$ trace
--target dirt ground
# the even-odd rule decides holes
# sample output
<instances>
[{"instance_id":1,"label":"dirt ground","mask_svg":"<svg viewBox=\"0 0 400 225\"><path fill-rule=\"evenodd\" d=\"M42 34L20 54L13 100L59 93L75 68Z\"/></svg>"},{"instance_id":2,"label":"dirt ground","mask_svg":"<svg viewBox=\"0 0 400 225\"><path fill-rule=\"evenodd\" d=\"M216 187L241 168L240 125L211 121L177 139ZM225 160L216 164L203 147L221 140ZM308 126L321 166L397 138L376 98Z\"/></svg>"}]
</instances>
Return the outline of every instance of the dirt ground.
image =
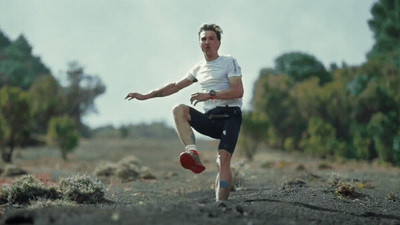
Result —
<instances>
[{"instance_id":1,"label":"dirt ground","mask_svg":"<svg viewBox=\"0 0 400 225\"><path fill-rule=\"evenodd\" d=\"M232 166L237 172L237 189L231 193L230 200L226 202L215 202L215 194L213 188L216 172L215 162L217 142L203 141L198 144L201 158L207 169L198 176L181 168L178 160L182 147L178 140L137 140L97 139L83 141L77 151L70 155L70 161L63 162L58 151L48 147L20 150L16 153L14 161L16 165L25 169L31 174L45 176L55 182L61 178L76 174L85 174L92 175L97 166L109 162L116 162L125 157L133 155L140 159L141 164L147 167L156 179L139 180L123 183L114 177L103 179L106 189L106 198L111 202L103 204L31 209L21 206L0 205L0 224L124 224L244 224L248 225L265 224L400 224L400 169L375 163L347 161L339 162L330 162L301 155L297 153L287 153L261 147L252 162L248 162L235 153Z\"/></svg>"}]
</instances>

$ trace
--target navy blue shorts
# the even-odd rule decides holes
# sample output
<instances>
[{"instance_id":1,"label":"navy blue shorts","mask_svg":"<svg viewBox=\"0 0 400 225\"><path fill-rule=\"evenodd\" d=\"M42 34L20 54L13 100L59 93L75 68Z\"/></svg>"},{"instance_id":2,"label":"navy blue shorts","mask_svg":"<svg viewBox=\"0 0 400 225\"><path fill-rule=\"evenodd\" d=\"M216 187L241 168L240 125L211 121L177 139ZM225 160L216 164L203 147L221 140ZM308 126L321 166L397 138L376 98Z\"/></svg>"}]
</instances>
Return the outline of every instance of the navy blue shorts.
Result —
<instances>
[{"instance_id":1,"label":"navy blue shorts","mask_svg":"<svg viewBox=\"0 0 400 225\"><path fill-rule=\"evenodd\" d=\"M190 124L196 131L202 134L216 139L220 139L219 150L225 150L231 153L233 153L237 143L242 121L242 116L240 107L217 107L211 110L204 114L191 107L190 108L190 115L191 119Z\"/></svg>"}]
</instances>

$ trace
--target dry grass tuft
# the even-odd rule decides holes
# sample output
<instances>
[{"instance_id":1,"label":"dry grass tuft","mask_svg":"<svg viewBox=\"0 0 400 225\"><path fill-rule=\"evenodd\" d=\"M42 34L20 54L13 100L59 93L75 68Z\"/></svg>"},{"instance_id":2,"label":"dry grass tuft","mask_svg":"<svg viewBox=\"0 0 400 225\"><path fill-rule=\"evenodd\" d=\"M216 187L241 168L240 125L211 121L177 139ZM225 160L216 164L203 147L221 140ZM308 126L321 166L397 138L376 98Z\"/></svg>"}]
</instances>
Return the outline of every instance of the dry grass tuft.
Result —
<instances>
[{"instance_id":1,"label":"dry grass tuft","mask_svg":"<svg viewBox=\"0 0 400 225\"><path fill-rule=\"evenodd\" d=\"M60 181L60 190L62 197L62 199L67 200L73 201L82 204L93 204L105 201L104 200L104 192L105 188L102 182L96 178L84 175L76 175L71 177L62 179Z\"/></svg>"},{"instance_id":2,"label":"dry grass tuft","mask_svg":"<svg viewBox=\"0 0 400 225\"><path fill-rule=\"evenodd\" d=\"M60 185L52 184L47 186L41 181L31 175L25 175L15 180L12 184L3 184L0 188L0 204L27 205L32 205L32 207L42 207L55 205L64 206L69 206L75 204L93 204L105 202L104 193L104 184L96 178L83 175L76 175L68 178L60 179Z\"/></svg>"},{"instance_id":3,"label":"dry grass tuft","mask_svg":"<svg viewBox=\"0 0 400 225\"><path fill-rule=\"evenodd\" d=\"M117 176L123 182L127 182L134 181L138 179L156 179L155 175L152 175L147 167L143 167L138 159L134 156L130 156L123 159L117 163L101 163L95 170L95 175L105 177Z\"/></svg>"},{"instance_id":4,"label":"dry grass tuft","mask_svg":"<svg viewBox=\"0 0 400 225\"><path fill-rule=\"evenodd\" d=\"M54 199L58 197L58 191L53 187L47 187L40 181L32 175L24 175L17 179L11 184L4 184L0 189L0 202L4 203L19 204L28 204L32 200L40 198L45 198Z\"/></svg>"}]
</instances>

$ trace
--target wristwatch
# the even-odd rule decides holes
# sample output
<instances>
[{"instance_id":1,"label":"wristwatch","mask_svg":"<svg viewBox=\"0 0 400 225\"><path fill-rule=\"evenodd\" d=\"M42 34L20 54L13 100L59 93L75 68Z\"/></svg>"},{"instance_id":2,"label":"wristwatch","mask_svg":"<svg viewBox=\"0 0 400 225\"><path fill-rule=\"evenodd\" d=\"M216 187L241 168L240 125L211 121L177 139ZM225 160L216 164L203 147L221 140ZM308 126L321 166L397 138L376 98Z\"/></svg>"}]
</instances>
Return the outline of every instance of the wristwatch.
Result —
<instances>
[{"instance_id":1,"label":"wristwatch","mask_svg":"<svg viewBox=\"0 0 400 225\"><path fill-rule=\"evenodd\" d=\"M210 90L209 95L210 95L210 99L213 99L211 100L215 99L216 91L214 90Z\"/></svg>"}]
</instances>

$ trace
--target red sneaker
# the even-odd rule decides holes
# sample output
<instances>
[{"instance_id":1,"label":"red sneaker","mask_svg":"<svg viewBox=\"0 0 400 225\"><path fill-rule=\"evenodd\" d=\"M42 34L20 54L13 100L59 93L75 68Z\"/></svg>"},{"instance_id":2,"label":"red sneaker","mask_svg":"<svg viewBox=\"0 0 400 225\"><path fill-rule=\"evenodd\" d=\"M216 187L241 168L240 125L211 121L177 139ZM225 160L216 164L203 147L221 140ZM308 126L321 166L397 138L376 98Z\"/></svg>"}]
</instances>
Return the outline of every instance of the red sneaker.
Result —
<instances>
[{"instance_id":1,"label":"red sneaker","mask_svg":"<svg viewBox=\"0 0 400 225\"><path fill-rule=\"evenodd\" d=\"M187 152L184 152L180 154L180 162L183 168L188 169L197 174L203 172L205 169L201 162L197 152L195 151L191 151Z\"/></svg>"}]
</instances>

